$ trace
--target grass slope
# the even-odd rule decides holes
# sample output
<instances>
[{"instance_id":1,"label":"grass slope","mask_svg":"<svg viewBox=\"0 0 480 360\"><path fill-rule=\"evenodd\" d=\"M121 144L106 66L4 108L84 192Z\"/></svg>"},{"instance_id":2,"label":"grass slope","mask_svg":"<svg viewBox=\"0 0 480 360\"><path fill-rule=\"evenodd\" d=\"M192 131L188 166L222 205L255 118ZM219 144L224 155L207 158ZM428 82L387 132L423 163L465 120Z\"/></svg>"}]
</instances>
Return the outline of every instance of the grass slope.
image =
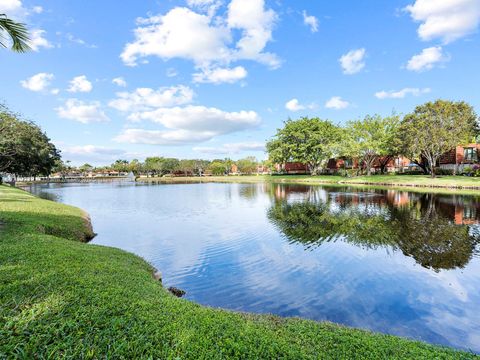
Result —
<instances>
[{"instance_id":1,"label":"grass slope","mask_svg":"<svg viewBox=\"0 0 480 360\"><path fill-rule=\"evenodd\" d=\"M264 315L243 314L205 307L170 295L152 276L152 267L137 256L116 249L81 243L92 234L80 209L36 198L20 190L0 186L0 358L124 358L211 359L230 358L247 359L292 358L374 359L397 358L424 359L469 359L475 356L396 337L371 333L326 323Z\"/></svg>"}]
</instances>

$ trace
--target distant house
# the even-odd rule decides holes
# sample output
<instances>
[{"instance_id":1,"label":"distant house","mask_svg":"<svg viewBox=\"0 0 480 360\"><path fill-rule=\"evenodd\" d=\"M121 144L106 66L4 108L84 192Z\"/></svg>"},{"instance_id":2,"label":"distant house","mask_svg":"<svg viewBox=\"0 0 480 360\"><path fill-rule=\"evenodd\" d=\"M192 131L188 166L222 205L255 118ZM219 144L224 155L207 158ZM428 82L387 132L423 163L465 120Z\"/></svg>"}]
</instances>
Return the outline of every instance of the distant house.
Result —
<instances>
[{"instance_id":1,"label":"distant house","mask_svg":"<svg viewBox=\"0 0 480 360\"><path fill-rule=\"evenodd\" d=\"M373 164L372 172L380 172L383 164L386 172L403 171L407 169L410 165L411 161L403 156L382 156L377 158ZM344 157L339 158L333 158L328 161L327 166L329 173L335 173L341 170L356 169L360 169L364 167L362 163L356 159L352 159Z\"/></svg>"},{"instance_id":2,"label":"distant house","mask_svg":"<svg viewBox=\"0 0 480 360\"><path fill-rule=\"evenodd\" d=\"M478 164L479 160L480 144L470 144L462 146L456 146L456 148L444 154L440 157L439 163L439 167L443 169L449 170L462 171L464 167L469 167L474 164Z\"/></svg>"},{"instance_id":3,"label":"distant house","mask_svg":"<svg viewBox=\"0 0 480 360\"><path fill-rule=\"evenodd\" d=\"M359 168L359 165L358 160L344 157L339 157L341 158L330 158L327 164L327 168L329 172L334 173L338 171L338 170L347 169L355 169Z\"/></svg>"},{"instance_id":4,"label":"distant house","mask_svg":"<svg viewBox=\"0 0 480 360\"><path fill-rule=\"evenodd\" d=\"M439 160L437 166L442 169L460 172L466 167L469 167L475 164L480 164L480 144L470 144L462 146L458 146L442 155ZM419 167L407 158L402 156L383 156L376 159L372 168L372 173L376 173L380 172L383 164L386 172L403 172ZM329 159L326 168L327 172L333 174L343 170L357 169L359 170L364 168L363 163L357 159L353 159L344 157ZM284 172L288 174L306 174L310 173L307 165L297 162L290 162L283 165L277 164L275 167L278 172Z\"/></svg>"},{"instance_id":5,"label":"distant house","mask_svg":"<svg viewBox=\"0 0 480 360\"><path fill-rule=\"evenodd\" d=\"M256 171L256 173L261 175L264 174L270 174L270 168L269 170L268 166L262 165L258 165Z\"/></svg>"},{"instance_id":6,"label":"distant house","mask_svg":"<svg viewBox=\"0 0 480 360\"><path fill-rule=\"evenodd\" d=\"M278 164L275 165L277 172L281 172L289 174L306 174L310 173L310 171L308 167L308 165L298 162L288 162L282 165Z\"/></svg>"}]
</instances>

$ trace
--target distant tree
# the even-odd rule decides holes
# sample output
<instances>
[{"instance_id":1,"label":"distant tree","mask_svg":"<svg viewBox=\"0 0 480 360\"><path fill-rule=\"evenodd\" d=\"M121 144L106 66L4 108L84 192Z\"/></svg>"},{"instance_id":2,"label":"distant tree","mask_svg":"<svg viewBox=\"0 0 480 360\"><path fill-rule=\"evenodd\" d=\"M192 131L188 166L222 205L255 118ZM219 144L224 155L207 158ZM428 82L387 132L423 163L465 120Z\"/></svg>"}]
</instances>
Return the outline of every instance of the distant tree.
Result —
<instances>
[{"instance_id":1,"label":"distant tree","mask_svg":"<svg viewBox=\"0 0 480 360\"><path fill-rule=\"evenodd\" d=\"M337 155L338 148L341 137L341 133L340 128L328 120L324 120L317 118L310 118L304 117L297 120L287 120L284 125L266 145L270 160L281 165L287 162L299 162L307 164L311 173L315 174L325 167L329 159Z\"/></svg>"},{"instance_id":2,"label":"distant tree","mask_svg":"<svg viewBox=\"0 0 480 360\"><path fill-rule=\"evenodd\" d=\"M64 179L73 168L70 164L70 160L64 161L60 159L57 159L55 162L53 167L52 170L53 173L59 173L63 179Z\"/></svg>"},{"instance_id":3,"label":"distant tree","mask_svg":"<svg viewBox=\"0 0 480 360\"><path fill-rule=\"evenodd\" d=\"M275 163L270 159L265 159L267 160L263 160L261 163L262 166L269 171L275 171Z\"/></svg>"},{"instance_id":4,"label":"distant tree","mask_svg":"<svg viewBox=\"0 0 480 360\"><path fill-rule=\"evenodd\" d=\"M93 170L93 166L87 163L84 164L77 169L84 174L89 172Z\"/></svg>"},{"instance_id":5,"label":"distant tree","mask_svg":"<svg viewBox=\"0 0 480 360\"><path fill-rule=\"evenodd\" d=\"M232 166L234 165L234 161L229 158L225 158L223 161L225 173L226 175L230 174L232 170Z\"/></svg>"},{"instance_id":6,"label":"distant tree","mask_svg":"<svg viewBox=\"0 0 480 360\"><path fill-rule=\"evenodd\" d=\"M138 159L134 159L130 161L127 168L129 172L131 172L136 175L140 174L143 170L143 165Z\"/></svg>"},{"instance_id":7,"label":"distant tree","mask_svg":"<svg viewBox=\"0 0 480 360\"><path fill-rule=\"evenodd\" d=\"M402 137L402 151L405 156L415 159L425 159L431 176L435 178L435 168L440 157L445 153L453 149L458 145L471 142L478 128L478 118L472 106L464 102L455 102L443 100L438 100L434 102L429 102L416 107L413 113L406 115L403 120L400 127L400 133Z\"/></svg>"},{"instance_id":8,"label":"distant tree","mask_svg":"<svg viewBox=\"0 0 480 360\"><path fill-rule=\"evenodd\" d=\"M162 165L162 159L164 158L158 157L149 157L145 159L144 166L144 171L148 174L154 175L158 175L161 173Z\"/></svg>"},{"instance_id":9,"label":"distant tree","mask_svg":"<svg viewBox=\"0 0 480 360\"><path fill-rule=\"evenodd\" d=\"M179 162L177 170L182 172L184 175L185 176L191 175L194 173L195 169L195 160L183 159L179 161Z\"/></svg>"},{"instance_id":10,"label":"distant tree","mask_svg":"<svg viewBox=\"0 0 480 360\"><path fill-rule=\"evenodd\" d=\"M237 161L236 164L238 168L238 171L243 174L251 174L256 173L258 166L258 162L256 158L254 157L247 157Z\"/></svg>"},{"instance_id":11,"label":"distant tree","mask_svg":"<svg viewBox=\"0 0 480 360\"><path fill-rule=\"evenodd\" d=\"M22 53L30 50L29 42L30 40L28 31L25 25L21 23L16 22L12 19L8 18L6 14L0 14L0 47L6 48L8 45L3 33L4 32L8 35L11 41L12 45L12 51Z\"/></svg>"},{"instance_id":12,"label":"distant tree","mask_svg":"<svg viewBox=\"0 0 480 360\"><path fill-rule=\"evenodd\" d=\"M195 160L194 161L194 173L199 176L202 176L208 167L210 163L210 161L206 160L197 159Z\"/></svg>"},{"instance_id":13,"label":"distant tree","mask_svg":"<svg viewBox=\"0 0 480 360\"><path fill-rule=\"evenodd\" d=\"M129 170L129 163L127 160L119 159L120 160L116 160L111 166L112 169L118 172L128 172Z\"/></svg>"},{"instance_id":14,"label":"distant tree","mask_svg":"<svg viewBox=\"0 0 480 360\"><path fill-rule=\"evenodd\" d=\"M25 176L49 175L53 168L56 162L60 157L60 153L38 126L32 122L22 119L20 115L11 112L4 106L0 106L0 171Z\"/></svg>"},{"instance_id":15,"label":"distant tree","mask_svg":"<svg viewBox=\"0 0 480 360\"><path fill-rule=\"evenodd\" d=\"M173 173L178 169L180 162L178 159L174 158L163 158L161 162L161 171L162 175L168 174L172 174Z\"/></svg>"},{"instance_id":16,"label":"distant tree","mask_svg":"<svg viewBox=\"0 0 480 360\"><path fill-rule=\"evenodd\" d=\"M377 115L373 116L367 116L362 120L351 121L347 123L345 131L345 140L342 146L342 155L359 159L365 168L368 176L371 174L371 169L374 165L375 161L382 158L382 173L385 168L392 155L396 154L395 141L397 134L399 122L399 117L395 115L388 117L383 117Z\"/></svg>"},{"instance_id":17,"label":"distant tree","mask_svg":"<svg viewBox=\"0 0 480 360\"><path fill-rule=\"evenodd\" d=\"M223 161L221 160L214 160L209 164L208 168L212 173L214 175L225 175L225 165Z\"/></svg>"}]
</instances>

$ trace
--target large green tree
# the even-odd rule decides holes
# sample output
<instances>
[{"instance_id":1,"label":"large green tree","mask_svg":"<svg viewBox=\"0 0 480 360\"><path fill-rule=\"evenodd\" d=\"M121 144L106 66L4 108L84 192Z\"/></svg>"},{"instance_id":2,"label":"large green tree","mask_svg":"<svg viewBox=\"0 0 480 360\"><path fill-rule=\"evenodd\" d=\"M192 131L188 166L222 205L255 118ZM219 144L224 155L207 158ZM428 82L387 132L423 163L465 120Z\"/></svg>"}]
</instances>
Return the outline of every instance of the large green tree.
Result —
<instances>
[{"instance_id":1,"label":"large green tree","mask_svg":"<svg viewBox=\"0 0 480 360\"><path fill-rule=\"evenodd\" d=\"M376 160L382 160L381 167L384 168L386 164L396 152L395 145L395 139L397 136L399 121L399 117L394 115L387 117L376 116L366 116L363 120L349 121L345 129L345 134L341 152L343 156L357 158L366 169L367 175L371 175L371 171Z\"/></svg>"},{"instance_id":2,"label":"large green tree","mask_svg":"<svg viewBox=\"0 0 480 360\"><path fill-rule=\"evenodd\" d=\"M402 149L403 155L412 159L425 159L431 176L435 178L435 168L441 156L445 153L453 149L458 145L471 142L478 128L478 118L472 106L463 101L459 102L455 102L443 100L438 100L434 102L428 102L415 108L413 112L405 116L400 125L399 133L401 137Z\"/></svg>"},{"instance_id":3,"label":"large green tree","mask_svg":"<svg viewBox=\"0 0 480 360\"><path fill-rule=\"evenodd\" d=\"M0 47L6 48L8 45L8 41L4 34L7 34L12 44L11 49L16 52L20 52L21 53L30 50L29 42L30 40L28 31L25 25L8 18L6 14L0 14Z\"/></svg>"},{"instance_id":4,"label":"large green tree","mask_svg":"<svg viewBox=\"0 0 480 360\"><path fill-rule=\"evenodd\" d=\"M324 120L317 118L310 118L304 117L297 120L287 120L284 124L283 128L279 129L273 138L268 142L266 147L270 160L281 165L287 162L300 162L308 165L309 169L312 174L317 174L325 167L329 159L338 155L338 150L341 137L341 132L340 128L328 120Z\"/></svg>"},{"instance_id":5,"label":"large green tree","mask_svg":"<svg viewBox=\"0 0 480 360\"><path fill-rule=\"evenodd\" d=\"M56 162L60 157L60 153L50 141L48 137L37 125L30 121L24 120L21 116L10 111L3 104L0 108L0 171L23 176L28 176L49 175Z\"/></svg>"}]
</instances>

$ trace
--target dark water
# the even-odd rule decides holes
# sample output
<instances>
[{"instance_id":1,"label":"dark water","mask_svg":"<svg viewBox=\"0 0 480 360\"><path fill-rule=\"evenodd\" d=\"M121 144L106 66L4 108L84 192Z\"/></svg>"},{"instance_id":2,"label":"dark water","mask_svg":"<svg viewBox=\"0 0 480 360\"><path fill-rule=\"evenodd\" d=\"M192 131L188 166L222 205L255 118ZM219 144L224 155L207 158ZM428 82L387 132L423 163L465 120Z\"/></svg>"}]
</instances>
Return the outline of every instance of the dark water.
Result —
<instances>
[{"instance_id":1,"label":"dark water","mask_svg":"<svg viewBox=\"0 0 480 360\"><path fill-rule=\"evenodd\" d=\"M331 321L353 326L480 352L480 197L351 188L261 184L221 184L145 185L130 183L104 184L41 185L30 188L33 193L82 208L90 213L97 236L92 243L118 247L140 255L163 272L165 286L174 285L187 291L187 298L203 304L230 309Z\"/></svg>"}]
</instances>

